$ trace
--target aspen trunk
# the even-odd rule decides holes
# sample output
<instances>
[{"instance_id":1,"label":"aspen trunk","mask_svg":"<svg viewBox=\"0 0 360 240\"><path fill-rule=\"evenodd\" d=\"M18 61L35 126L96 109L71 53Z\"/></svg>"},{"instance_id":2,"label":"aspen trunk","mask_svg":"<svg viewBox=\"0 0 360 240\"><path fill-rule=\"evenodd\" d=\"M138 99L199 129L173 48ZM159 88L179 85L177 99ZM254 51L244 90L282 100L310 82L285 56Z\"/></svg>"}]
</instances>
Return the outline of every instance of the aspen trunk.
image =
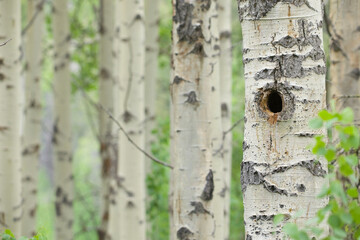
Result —
<instances>
[{"instance_id":1,"label":"aspen trunk","mask_svg":"<svg viewBox=\"0 0 360 240\"><path fill-rule=\"evenodd\" d=\"M42 114L41 93L42 56L42 42L44 22L43 5L42 0L28 0L27 15L28 23L37 15L25 36L25 59L26 63L25 68L26 79L25 94L26 98L25 103L25 115L22 160L23 165L22 188L22 192L24 201L22 225L22 236L31 237L35 235L36 231L37 192L37 185L40 150Z\"/></svg>"},{"instance_id":2,"label":"aspen trunk","mask_svg":"<svg viewBox=\"0 0 360 240\"><path fill-rule=\"evenodd\" d=\"M360 121L360 86L359 82L360 76L360 2L357 0L346 0L340 1L330 0L330 24L329 29L332 35L331 52L331 66L330 70L331 80L331 90L332 96L336 101L337 107L339 110L350 106L354 111L356 121Z\"/></svg>"},{"instance_id":3,"label":"aspen trunk","mask_svg":"<svg viewBox=\"0 0 360 240\"><path fill-rule=\"evenodd\" d=\"M279 226L273 226L273 216L281 213L289 217L300 210L306 212L296 221L301 227L309 219L315 216L317 210L326 205L326 200L316 197L326 181L323 176L327 173L327 165L326 160L322 159L318 162L307 147L312 137L316 134L324 134L323 130L313 130L308 127L308 121L317 115L318 111L326 107L325 80L326 68L322 37L322 0L300 1L293 0L287 1L276 1L240 0L239 4L244 40L244 57L246 87L245 122L245 133L243 146L244 154L241 173L241 181L244 198L244 215L246 234L246 239L282 239L283 234Z\"/></svg>"},{"instance_id":4,"label":"aspen trunk","mask_svg":"<svg viewBox=\"0 0 360 240\"><path fill-rule=\"evenodd\" d=\"M145 46L144 1L125 0L120 2L120 51L120 66L118 96L119 100L118 105L119 109L117 117L127 133L130 137L140 148L144 149L145 145L145 130L144 121L145 117L144 110L144 96ZM118 173L117 186L119 192L118 205L119 222L118 235L115 239L124 240L133 239L142 240L146 240L145 193L145 157L143 153L136 149L121 131L119 135Z\"/></svg>"},{"instance_id":5,"label":"aspen trunk","mask_svg":"<svg viewBox=\"0 0 360 240\"><path fill-rule=\"evenodd\" d=\"M221 53L220 58L220 78L221 82L220 86L221 94L221 111L223 134L223 147L222 151L224 162L224 179L225 183L224 194L224 239L229 239L230 229L230 191L232 159L232 132L224 132L231 128L232 94L232 57L231 30L231 0L219 0L219 22L220 44L220 49Z\"/></svg>"},{"instance_id":6,"label":"aspen trunk","mask_svg":"<svg viewBox=\"0 0 360 240\"><path fill-rule=\"evenodd\" d=\"M215 136L210 129L218 123L213 122L215 115L211 110L213 102L211 91L218 78L218 45L216 45L218 35L217 26L216 1L195 1L173 0L173 62L171 91L172 103L171 108L172 112L171 116L173 125L171 129L172 140L171 155L174 168L172 172L173 194L173 220L174 229L172 239L178 239L182 240L189 239L205 240L216 239L217 225L223 223L217 222L216 203L215 198L221 188L214 182L218 170L212 156L216 146L212 148Z\"/></svg>"},{"instance_id":7,"label":"aspen trunk","mask_svg":"<svg viewBox=\"0 0 360 240\"><path fill-rule=\"evenodd\" d=\"M99 94L99 104L113 114L113 106L114 102L113 95L114 84L116 75L115 73L117 66L115 45L116 33L116 23L115 18L116 0L100 0L100 27L99 31L101 36L100 41L100 53L99 57L100 71ZM101 225L98 231L98 236L100 240L106 239L109 235L108 230L109 221L110 193L110 184L111 178L116 174L114 173L116 158L116 146L113 122L105 111L99 111L99 129L100 149L102 164L102 169L101 173L102 181L102 186Z\"/></svg>"},{"instance_id":8,"label":"aspen trunk","mask_svg":"<svg viewBox=\"0 0 360 240\"><path fill-rule=\"evenodd\" d=\"M159 48L158 43L158 36L159 14L159 0L145 0L145 16L146 38L146 43L145 76L145 118L145 129L146 127L145 137L146 151L151 153L151 145L155 142L155 138L152 133L152 131L156 126L156 98L157 82L157 78L158 60L157 62ZM146 172L149 173L151 168L151 161L147 160L146 163Z\"/></svg>"},{"instance_id":9,"label":"aspen trunk","mask_svg":"<svg viewBox=\"0 0 360 240\"><path fill-rule=\"evenodd\" d=\"M70 82L71 78L69 68L70 57L69 48L71 38L69 28L69 20L66 0L53 0L53 24L54 46L54 95L55 99L53 145L54 143L54 156L55 194L55 206L56 210L55 229L56 240L68 240L73 238L73 234L72 230L73 224L73 184L72 161L71 127L70 114L71 90Z\"/></svg>"},{"instance_id":10,"label":"aspen trunk","mask_svg":"<svg viewBox=\"0 0 360 240\"><path fill-rule=\"evenodd\" d=\"M0 42L5 42L11 39L6 45L0 47L0 94L1 98L0 119L0 213L0 232L9 227L18 238L21 233L22 204L21 191L21 156L20 129L22 109L20 103L21 86L20 85L20 58L21 54L20 50L21 38L21 9L20 0L14 0L10 1L0 1Z\"/></svg>"}]
</instances>

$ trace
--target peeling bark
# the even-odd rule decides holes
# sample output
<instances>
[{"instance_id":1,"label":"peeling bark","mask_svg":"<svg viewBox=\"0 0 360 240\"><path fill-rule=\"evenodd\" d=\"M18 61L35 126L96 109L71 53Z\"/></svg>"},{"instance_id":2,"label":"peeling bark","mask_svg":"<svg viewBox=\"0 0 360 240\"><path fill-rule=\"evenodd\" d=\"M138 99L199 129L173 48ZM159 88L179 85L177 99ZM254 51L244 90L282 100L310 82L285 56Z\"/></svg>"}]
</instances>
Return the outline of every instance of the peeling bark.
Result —
<instances>
[{"instance_id":1,"label":"peeling bark","mask_svg":"<svg viewBox=\"0 0 360 240\"><path fill-rule=\"evenodd\" d=\"M20 128L22 109L20 103L21 86L20 81L20 71L21 63L20 59L21 53L21 4L20 0L15 0L11 1L0 1L0 41L4 42L11 38L12 40L0 48L0 94L1 98L0 119L0 160L0 233L9 227L16 237L20 237L21 233L22 208L23 202L21 196L21 163Z\"/></svg>"},{"instance_id":2,"label":"peeling bark","mask_svg":"<svg viewBox=\"0 0 360 240\"><path fill-rule=\"evenodd\" d=\"M53 0L53 23L54 45L54 100L55 104L54 115L54 130L53 134L54 156L54 164L55 190L56 188L55 201L56 212L55 221L55 233L56 239L68 240L73 239L73 235L72 228L74 219L73 212L73 201L74 193L72 165L71 123L70 113L71 93L71 79L69 67L70 60L70 56L69 52L70 48L70 28L67 6L67 1L63 0Z\"/></svg>"},{"instance_id":3,"label":"peeling bark","mask_svg":"<svg viewBox=\"0 0 360 240\"><path fill-rule=\"evenodd\" d=\"M22 158L23 169L22 186L22 193L24 200L22 227L22 236L33 237L36 233L36 222L37 200L37 194L38 172L40 152L40 140L42 116L41 89L42 50L41 45L43 37L44 23L44 16L42 2L41 0L29 0L27 8L27 18L29 23L36 13L37 16L25 36L25 65L26 89L24 130Z\"/></svg>"},{"instance_id":4,"label":"peeling bark","mask_svg":"<svg viewBox=\"0 0 360 240\"><path fill-rule=\"evenodd\" d=\"M326 182L324 176L327 172L327 164L325 160L315 161L311 153L307 148L309 141L308 137L318 134L323 134L322 130L313 130L308 127L308 120L316 116L319 110L325 108L325 76L326 70L322 39L322 5L320 0L269 0L265 1L251 0L239 0L239 7L244 39L244 59L246 84L245 131L243 148L244 152L242 167L241 181L244 198L244 216L246 224L246 239L282 239L284 235L281 230L281 226L273 226L273 216L280 213L284 214L289 217L301 209L307 212L306 216L300 217L296 222L301 226L309 219L315 216L317 210L326 204L326 200L316 198L321 188Z\"/></svg>"}]
</instances>

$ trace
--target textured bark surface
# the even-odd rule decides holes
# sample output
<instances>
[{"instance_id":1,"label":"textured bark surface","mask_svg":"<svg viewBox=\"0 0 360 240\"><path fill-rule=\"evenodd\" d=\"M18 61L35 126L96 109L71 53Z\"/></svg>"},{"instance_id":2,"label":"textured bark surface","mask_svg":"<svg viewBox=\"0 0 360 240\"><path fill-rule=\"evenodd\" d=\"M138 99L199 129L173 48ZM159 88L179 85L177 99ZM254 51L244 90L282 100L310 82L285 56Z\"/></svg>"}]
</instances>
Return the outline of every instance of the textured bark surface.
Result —
<instances>
[{"instance_id":1,"label":"textured bark surface","mask_svg":"<svg viewBox=\"0 0 360 240\"><path fill-rule=\"evenodd\" d=\"M21 50L20 46L21 42L21 19L20 0L13 0L11 1L0 1L0 41L5 42L12 38L8 43L0 48L0 95L1 99L0 116L0 210L0 232L9 227L18 238L21 233L22 204L21 191L21 169L20 122L22 112L20 102L21 87L20 84L20 62Z\"/></svg>"},{"instance_id":2,"label":"textured bark surface","mask_svg":"<svg viewBox=\"0 0 360 240\"><path fill-rule=\"evenodd\" d=\"M239 0L239 9L244 39L244 53L246 95L245 112L245 137L243 145L244 155L242 166L241 184L244 196L246 239L282 239L283 235L281 228L273 225L273 217L280 213L290 216L300 210L305 212L296 222L301 225L310 218L314 217L317 210L326 204L326 200L316 198L325 181L324 176L327 171L326 160L316 161L307 146L315 134L324 134L322 130L315 131L308 127L308 121L317 115L318 110L325 108L325 75L326 71L322 37L322 5L320 0L303 1L291 0Z\"/></svg>"},{"instance_id":3,"label":"textured bark surface","mask_svg":"<svg viewBox=\"0 0 360 240\"><path fill-rule=\"evenodd\" d=\"M173 214L172 219L174 227L171 238L182 240L190 239L205 240L215 239L215 235L220 234L221 228L217 234L217 224L223 225L221 221L217 222L215 209L216 205L214 200L218 195L220 189L216 180L218 172L213 161L213 152L216 148L212 148L212 141L215 145L215 136L211 132L212 125L217 124L211 121L217 116L209 110L213 107L211 91L218 78L218 50L219 52L217 25L216 1L201 1L173 0L173 64L171 90L172 103L171 110L172 125L171 129L172 141L171 151L172 163L174 167L172 174L173 192ZM221 215L223 220L223 211Z\"/></svg>"},{"instance_id":4,"label":"textured bark surface","mask_svg":"<svg viewBox=\"0 0 360 240\"><path fill-rule=\"evenodd\" d=\"M100 35L99 64L100 64L99 101L100 105L111 113L114 114L114 100L113 95L116 80L117 56L115 46L117 38L115 12L117 4L117 0L100 0L100 22L99 31ZM116 173L116 161L117 157L115 133L115 127L112 120L109 118L108 113L104 111L99 111L99 128L100 150L102 165L101 172L102 186L101 190L102 194L101 215L101 224L98 230L98 236L100 240L108 239L111 238L109 231L110 191L110 183L112 178Z\"/></svg>"},{"instance_id":5,"label":"textured bark surface","mask_svg":"<svg viewBox=\"0 0 360 240\"><path fill-rule=\"evenodd\" d=\"M37 15L25 36L25 62L26 88L24 133L22 151L22 168L23 172L22 177L22 193L24 201L22 225L22 235L29 237L34 236L36 232L37 191L37 185L40 149L42 114L41 93L42 45L44 25L43 0L29 0L27 8L27 18L29 23L36 13Z\"/></svg>"},{"instance_id":6,"label":"textured bark surface","mask_svg":"<svg viewBox=\"0 0 360 240\"><path fill-rule=\"evenodd\" d=\"M57 240L68 240L73 238L73 196L74 198L73 187L72 156L71 131L70 109L71 95L71 87L70 82L71 78L69 69L70 57L69 51L70 41L69 20L66 0L53 0L53 23L54 45L54 96L55 100L53 137L54 155L55 197L55 208L56 212L55 223L55 235Z\"/></svg>"},{"instance_id":7,"label":"textured bark surface","mask_svg":"<svg viewBox=\"0 0 360 240\"><path fill-rule=\"evenodd\" d=\"M145 135L146 151L151 154L151 146L156 140L154 136L151 132L155 129L156 125L156 100L157 84L158 54L159 48L158 44L159 11L159 0L154 0L148 1L145 1L145 14L146 36L146 48L145 71L145 114L146 120L145 118L146 137ZM146 173L150 172L151 166L151 161L147 160L146 163Z\"/></svg>"},{"instance_id":8,"label":"textured bark surface","mask_svg":"<svg viewBox=\"0 0 360 240\"><path fill-rule=\"evenodd\" d=\"M119 104L118 119L133 141L141 148L145 149L145 129L144 125L145 115L144 95L145 47L144 1L124 0L120 2L120 51L119 84L118 88ZM116 204L118 205L119 223L118 234L115 239L124 240L133 239L146 240L145 193L145 158L144 154L135 148L129 141L123 133L119 133L118 176L116 186L116 190L119 194Z\"/></svg>"},{"instance_id":9,"label":"textured bark surface","mask_svg":"<svg viewBox=\"0 0 360 240\"><path fill-rule=\"evenodd\" d=\"M222 127L224 132L231 128L232 96L232 59L231 52L232 54L231 33L231 8L232 4L231 0L218 0L219 6L218 10L219 18L220 48L221 53L220 56L220 74L221 106ZM230 229L230 191L232 159L232 133L228 132L223 140L223 147L222 151L224 162L224 175L225 187L223 192L225 201L224 212L224 239L229 239Z\"/></svg>"},{"instance_id":10,"label":"textured bark surface","mask_svg":"<svg viewBox=\"0 0 360 240\"><path fill-rule=\"evenodd\" d=\"M360 2L357 0L348 0L338 1L332 0L330 3L330 18L329 29L332 35L331 50L331 66L330 70L331 80L331 94L334 100L335 99L339 110L350 106L354 111L356 121L360 121Z\"/></svg>"}]
</instances>

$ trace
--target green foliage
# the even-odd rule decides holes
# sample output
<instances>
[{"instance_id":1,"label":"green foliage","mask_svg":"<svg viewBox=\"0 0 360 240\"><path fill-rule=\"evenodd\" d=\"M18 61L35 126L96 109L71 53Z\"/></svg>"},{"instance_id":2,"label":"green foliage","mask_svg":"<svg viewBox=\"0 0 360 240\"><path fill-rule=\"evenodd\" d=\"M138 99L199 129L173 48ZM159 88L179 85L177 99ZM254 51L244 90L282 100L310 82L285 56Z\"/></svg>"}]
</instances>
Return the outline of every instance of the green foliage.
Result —
<instances>
[{"instance_id":1,"label":"green foliage","mask_svg":"<svg viewBox=\"0 0 360 240\"><path fill-rule=\"evenodd\" d=\"M40 232L36 235L34 237L28 238L24 237L16 238L15 237L11 230L7 229L0 235L0 236L2 240L47 240L47 239L44 234Z\"/></svg>"},{"instance_id":2,"label":"green foliage","mask_svg":"<svg viewBox=\"0 0 360 240\"><path fill-rule=\"evenodd\" d=\"M319 210L315 218L309 221L307 225L301 230L295 223L286 223L282 230L292 239L300 240L315 239L332 240L353 239L360 240L360 220L359 189L360 185L359 174L359 157L360 135L359 128L353 124L354 116L353 112L350 108L346 108L340 112L336 112L332 102L332 111L323 110L319 112L318 117L310 121L310 126L314 129L326 128L328 133L328 139L324 136L316 136L314 145L312 151L317 157L326 159L329 163L329 173L327 177L330 184L324 186L319 196L321 198L328 198L329 202L325 207ZM276 225L284 218L276 216L274 220ZM313 226L319 226L323 224L323 228Z\"/></svg>"}]
</instances>

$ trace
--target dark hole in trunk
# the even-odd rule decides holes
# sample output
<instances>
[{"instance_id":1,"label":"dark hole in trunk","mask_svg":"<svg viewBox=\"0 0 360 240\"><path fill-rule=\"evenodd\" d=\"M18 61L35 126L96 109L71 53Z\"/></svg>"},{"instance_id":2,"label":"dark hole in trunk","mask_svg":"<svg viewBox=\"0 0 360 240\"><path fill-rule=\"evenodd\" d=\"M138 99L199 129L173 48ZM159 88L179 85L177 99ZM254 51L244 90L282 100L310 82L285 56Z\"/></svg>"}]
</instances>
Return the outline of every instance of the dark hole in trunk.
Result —
<instances>
[{"instance_id":1,"label":"dark hole in trunk","mask_svg":"<svg viewBox=\"0 0 360 240\"><path fill-rule=\"evenodd\" d=\"M278 113L282 111L283 107L282 97L281 97L280 93L276 91L272 91L268 96L267 101L267 105L269 110L274 113Z\"/></svg>"}]
</instances>

